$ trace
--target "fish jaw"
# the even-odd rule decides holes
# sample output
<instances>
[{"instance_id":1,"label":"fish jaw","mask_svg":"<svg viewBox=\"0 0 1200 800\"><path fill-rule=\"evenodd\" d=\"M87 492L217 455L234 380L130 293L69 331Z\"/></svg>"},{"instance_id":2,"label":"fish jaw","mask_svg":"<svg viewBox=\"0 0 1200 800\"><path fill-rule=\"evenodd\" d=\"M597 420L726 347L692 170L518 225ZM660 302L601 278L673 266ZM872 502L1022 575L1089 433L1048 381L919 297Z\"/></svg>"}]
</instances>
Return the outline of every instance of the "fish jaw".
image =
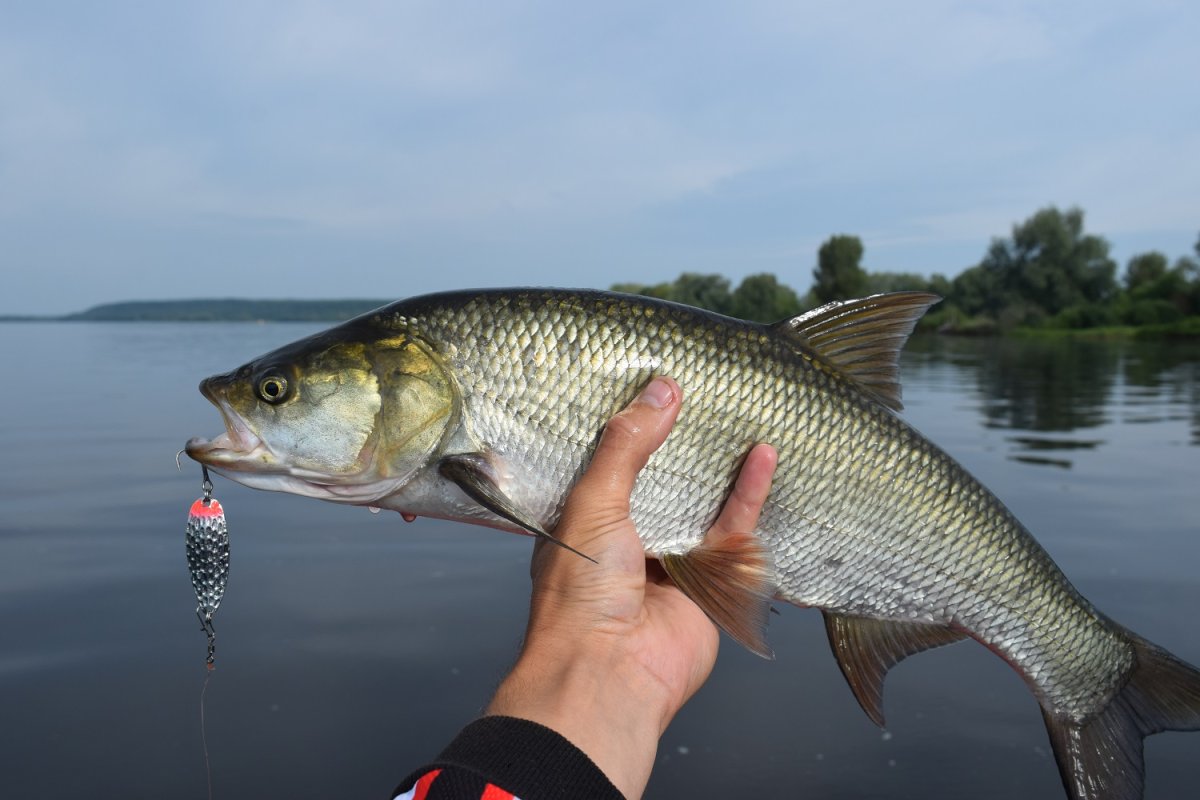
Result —
<instances>
[{"instance_id":1,"label":"fish jaw","mask_svg":"<svg viewBox=\"0 0 1200 800\"><path fill-rule=\"evenodd\" d=\"M205 465L218 470L260 470L279 461L261 439L254 433L246 422L221 395L215 385L216 377L203 380L199 387L202 394L217 407L225 425L225 431L212 439L193 437L185 445L186 455Z\"/></svg>"},{"instance_id":2,"label":"fish jaw","mask_svg":"<svg viewBox=\"0 0 1200 800\"><path fill-rule=\"evenodd\" d=\"M226 430L214 438L194 437L187 442L184 449L189 457L223 474L234 472L259 472L268 471L279 465L279 460L247 422L232 406L225 395L225 389L230 383L229 376L212 376L200 382L199 391L219 410Z\"/></svg>"},{"instance_id":3,"label":"fish jaw","mask_svg":"<svg viewBox=\"0 0 1200 800\"><path fill-rule=\"evenodd\" d=\"M251 488L286 493L350 505L376 505L400 488L397 481L382 479L371 480L368 469L364 469L360 476L332 476L279 464L267 446L255 436L251 441L255 444L244 450L239 448L234 435L227 432L212 439L194 437L187 442L184 449L187 455L223 477Z\"/></svg>"}]
</instances>

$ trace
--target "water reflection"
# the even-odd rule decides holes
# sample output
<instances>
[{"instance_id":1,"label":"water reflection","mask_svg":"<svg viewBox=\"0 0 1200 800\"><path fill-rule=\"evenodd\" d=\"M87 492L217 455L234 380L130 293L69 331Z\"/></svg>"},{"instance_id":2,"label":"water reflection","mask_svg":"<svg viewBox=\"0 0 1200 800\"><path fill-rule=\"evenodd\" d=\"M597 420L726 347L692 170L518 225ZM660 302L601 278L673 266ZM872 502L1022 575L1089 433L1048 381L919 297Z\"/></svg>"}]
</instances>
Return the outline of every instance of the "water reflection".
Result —
<instances>
[{"instance_id":1,"label":"water reflection","mask_svg":"<svg viewBox=\"0 0 1200 800\"><path fill-rule=\"evenodd\" d=\"M1013 436L1006 439L1014 445L1017 452L1008 457L1014 460L1029 464L1068 468L1073 465L1070 459L1040 454L1046 451L1067 451L1085 449L1093 449L1103 444L1103 440L1077 440L1065 438L1049 438L1030 436Z\"/></svg>"},{"instance_id":2,"label":"water reflection","mask_svg":"<svg viewBox=\"0 0 1200 800\"><path fill-rule=\"evenodd\" d=\"M196 390L196 380L312 332L312 325L0 325L0 352L16 384L38 390L8 392L0 432L0 464L0 693L8 725L0 727L6 796L59 798L95 795L154 797L205 793L204 752L198 717L204 653L183 553L183 515L197 493L197 471L176 472L173 455L187 435L213 433L214 410ZM426 762L485 702L512 661L526 621L529 542L477 528L384 515L235 486L219 484L236 540L230 592L219 614L218 668L207 691L207 740L217 797L383 797L413 765ZM1087 597L1115 618L1191 662L1200 663L1200 603L1197 475L1200 465L1200 347L1194 344L1066 344L929 338L916 339L904 353L905 417L974 473L1024 521ZM1019 677L984 648L963 643L905 660L887 678L888 740L862 715L830 653L819 614L782 606L769 631L778 660L768 663L725 641L714 675L668 729L646 798L729 797L1062 799L1037 705ZM1169 734L1147 741L1148 800L1195 796L1199 734Z\"/></svg>"},{"instance_id":3,"label":"water reflection","mask_svg":"<svg viewBox=\"0 0 1200 800\"><path fill-rule=\"evenodd\" d=\"M919 337L910 342L905 370L927 385L954 386L972 393L985 428L1020 432L1005 439L1010 448L1007 458L1025 463L1069 469L1073 463L1072 452L1098 449L1106 443L1105 429L1111 425L1190 421L1188 445L1200 445L1200 345L1188 342L1122 342L1063 340L969 340L939 337ZM953 373L939 377L933 372L949 370ZM1063 435L1087 431L1088 435Z\"/></svg>"}]
</instances>

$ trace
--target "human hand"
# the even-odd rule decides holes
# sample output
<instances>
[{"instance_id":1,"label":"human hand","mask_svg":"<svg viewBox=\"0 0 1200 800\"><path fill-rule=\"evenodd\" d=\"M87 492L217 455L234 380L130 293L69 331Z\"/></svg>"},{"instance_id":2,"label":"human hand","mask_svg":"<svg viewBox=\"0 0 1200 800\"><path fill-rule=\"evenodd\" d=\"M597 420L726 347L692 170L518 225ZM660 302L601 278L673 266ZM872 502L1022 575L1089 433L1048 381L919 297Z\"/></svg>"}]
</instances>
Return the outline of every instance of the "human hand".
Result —
<instances>
[{"instance_id":1,"label":"human hand","mask_svg":"<svg viewBox=\"0 0 1200 800\"><path fill-rule=\"evenodd\" d=\"M638 473L669 433L680 408L681 389L669 378L658 378L628 407L609 422L587 470L569 497L554 536L597 560L594 564L558 547L537 543L531 567L533 587L529 625L519 661L499 688L486 713L526 718L554 729L586 753L626 797L639 797L649 779L659 738L675 714L709 676L718 651L718 631L708 617L672 584L656 561L647 561L629 512L629 499ZM747 456L734 488L709 536L715 538L754 531L778 457L770 445L757 445Z\"/></svg>"}]
</instances>

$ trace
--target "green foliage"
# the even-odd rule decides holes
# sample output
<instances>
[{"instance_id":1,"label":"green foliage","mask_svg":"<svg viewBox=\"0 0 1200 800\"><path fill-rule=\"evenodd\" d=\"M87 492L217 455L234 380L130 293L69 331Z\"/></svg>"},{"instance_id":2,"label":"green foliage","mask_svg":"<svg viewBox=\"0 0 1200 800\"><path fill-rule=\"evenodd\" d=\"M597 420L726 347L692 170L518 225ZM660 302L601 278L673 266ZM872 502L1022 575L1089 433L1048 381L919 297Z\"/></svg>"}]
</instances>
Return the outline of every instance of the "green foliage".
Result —
<instances>
[{"instance_id":1,"label":"green foliage","mask_svg":"<svg viewBox=\"0 0 1200 800\"><path fill-rule=\"evenodd\" d=\"M769 323L796 316L804 310L800 299L794 290L778 281L774 275L769 273L762 273L745 277L732 295L731 315L743 319Z\"/></svg>"},{"instance_id":2,"label":"green foliage","mask_svg":"<svg viewBox=\"0 0 1200 800\"><path fill-rule=\"evenodd\" d=\"M1039 323L1066 310L1110 301L1116 294L1115 264L1109 256L1109 245L1103 238L1084 233L1083 211L1074 207L1065 212L1049 206L1015 227L1009 239L994 239L979 266L963 273L955 283L963 292L953 298L967 313L992 315L1003 328ZM1082 312L1073 311L1070 316L1077 319Z\"/></svg>"},{"instance_id":3,"label":"green foliage","mask_svg":"<svg viewBox=\"0 0 1200 800\"><path fill-rule=\"evenodd\" d=\"M1158 280L1167 273L1168 265L1167 256L1155 251L1134 255L1127 264L1124 279L1126 289L1132 292L1146 285Z\"/></svg>"},{"instance_id":4,"label":"green foliage","mask_svg":"<svg viewBox=\"0 0 1200 800\"><path fill-rule=\"evenodd\" d=\"M1200 314L1200 259L1195 259L1184 257L1177 260L1175 267L1184 278L1187 289L1186 295L1188 304L1187 313L1192 314Z\"/></svg>"},{"instance_id":5,"label":"green foliage","mask_svg":"<svg viewBox=\"0 0 1200 800\"><path fill-rule=\"evenodd\" d=\"M813 273L814 282L812 292L820 303L859 297L867 294L868 276L860 264L864 250L861 240L857 236L845 235L835 235L821 245L818 254L818 264Z\"/></svg>"},{"instance_id":6,"label":"green foliage","mask_svg":"<svg viewBox=\"0 0 1200 800\"><path fill-rule=\"evenodd\" d=\"M1177 317L1200 312L1200 265L1188 257L1179 258L1169 269L1166 256L1156 252L1135 255L1128 263L1125 276L1127 296L1120 299L1120 303L1126 310L1126 320L1132 324L1154 324L1171 322ZM1174 310L1174 316L1169 315L1168 307Z\"/></svg>"},{"instance_id":7,"label":"green foliage","mask_svg":"<svg viewBox=\"0 0 1200 800\"><path fill-rule=\"evenodd\" d=\"M931 285L934 279L928 279L918 274L912 273L868 272L864 293L865 295L904 291L932 291ZM941 276L935 276L944 282L945 278Z\"/></svg>"},{"instance_id":8,"label":"green foliage","mask_svg":"<svg viewBox=\"0 0 1200 800\"><path fill-rule=\"evenodd\" d=\"M730 313L733 305L733 299L730 292L728 279L718 274L683 273L675 281L651 285L632 283L623 283L615 284L611 287L613 291L642 295L685 304L721 313Z\"/></svg>"},{"instance_id":9,"label":"green foliage","mask_svg":"<svg viewBox=\"0 0 1200 800\"><path fill-rule=\"evenodd\" d=\"M772 322L798 314L804 307L795 291L778 281L774 275L767 273L746 276L734 292L730 292L728 279L716 274L683 273L675 281L651 285L632 283L614 284L611 290L642 295L681 303L753 321Z\"/></svg>"},{"instance_id":10,"label":"green foliage","mask_svg":"<svg viewBox=\"0 0 1200 800\"><path fill-rule=\"evenodd\" d=\"M1113 325L1118 321L1116 312L1112 305L1096 303L1081 303L1062 310L1050 321L1050 326L1055 327L1077 329L1099 327Z\"/></svg>"},{"instance_id":11,"label":"green foliage","mask_svg":"<svg viewBox=\"0 0 1200 800\"><path fill-rule=\"evenodd\" d=\"M1177 306L1168 300L1152 298L1140 298L1131 301L1123 305L1120 310L1120 321L1126 324L1138 326L1172 323L1182 319L1184 315Z\"/></svg>"},{"instance_id":12,"label":"green foliage","mask_svg":"<svg viewBox=\"0 0 1200 800\"><path fill-rule=\"evenodd\" d=\"M996 274L979 265L965 270L953 279L949 296L952 303L966 314L971 316L980 315L995 319L1004 305L1004 301Z\"/></svg>"},{"instance_id":13,"label":"green foliage","mask_svg":"<svg viewBox=\"0 0 1200 800\"><path fill-rule=\"evenodd\" d=\"M1198 257L1184 256L1168 268L1166 256L1156 252L1139 254L1129 260L1123 275L1124 288L1116 280L1116 265L1109 255L1109 245L1102 237L1084 232L1084 214L1078 207L1063 211L1049 206L1013 226L1011 237L993 239L980 263L950 279L940 274L927 278L915 273L870 273L862 268L863 242L853 235L833 235L820 246L812 291L804 298L769 274L750 275L731 293L728 281L720 276L685 273L673 282L648 286L629 282L612 288L687 303L750 320L771 322L793 316L805 308L831 301L879 293L910 290L928 291L944 299L919 321L917 329L979 335L1010 331L1019 327L1069 330L1121 326L1151 326L1167 335L1189 335L1188 315L1200 314L1200 238L1194 246Z\"/></svg>"},{"instance_id":14,"label":"green foliage","mask_svg":"<svg viewBox=\"0 0 1200 800\"><path fill-rule=\"evenodd\" d=\"M1200 316L1192 315L1173 323L1169 323L1143 326L1136 329L1136 337L1140 339L1184 338L1191 339L1200 339Z\"/></svg>"},{"instance_id":15,"label":"green foliage","mask_svg":"<svg viewBox=\"0 0 1200 800\"><path fill-rule=\"evenodd\" d=\"M673 285L673 295L670 299L686 304L725 314L730 312L732 305L729 279L717 274L682 273Z\"/></svg>"}]
</instances>

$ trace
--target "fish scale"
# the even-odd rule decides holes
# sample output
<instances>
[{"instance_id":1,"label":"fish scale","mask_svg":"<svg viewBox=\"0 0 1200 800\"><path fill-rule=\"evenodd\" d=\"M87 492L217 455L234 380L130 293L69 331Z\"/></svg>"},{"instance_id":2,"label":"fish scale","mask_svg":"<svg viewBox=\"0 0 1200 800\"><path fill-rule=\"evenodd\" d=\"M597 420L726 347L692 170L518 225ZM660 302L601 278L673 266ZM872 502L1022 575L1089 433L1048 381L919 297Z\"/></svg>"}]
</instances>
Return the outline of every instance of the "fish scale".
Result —
<instances>
[{"instance_id":1,"label":"fish scale","mask_svg":"<svg viewBox=\"0 0 1200 800\"><path fill-rule=\"evenodd\" d=\"M604 424L657 375L670 375L682 386L685 399L671 434L640 474L629 505L644 545L685 592L740 642L765 655L766 592L798 606L821 608L837 660L864 710L882 725L882 684L888 669L907 655L970 636L1009 661L1039 698L1066 789L1073 800L1137 800L1142 788L1142 737L1164 729L1200 729L1200 673L1095 611L1006 507L957 463L901 419L896 357L917 319L935 298L919 293L898 293L835 303L768 327L648 298L597 292L522 289L447 293L398 302L203 382L202 389L226 415L227 437L189 442L188 454L249 485L528 532L550 538L569 491L587 465ZM756 531L715 543L704 536L733 487L738 464L758 441L776 446L779 464ZM294 388L268 397L256 395L254 382L268 377ZM272 440L306 445L303 454L271 447ZM328 475L312 472L324 460Z\"/></svg>"}]
</instances>

